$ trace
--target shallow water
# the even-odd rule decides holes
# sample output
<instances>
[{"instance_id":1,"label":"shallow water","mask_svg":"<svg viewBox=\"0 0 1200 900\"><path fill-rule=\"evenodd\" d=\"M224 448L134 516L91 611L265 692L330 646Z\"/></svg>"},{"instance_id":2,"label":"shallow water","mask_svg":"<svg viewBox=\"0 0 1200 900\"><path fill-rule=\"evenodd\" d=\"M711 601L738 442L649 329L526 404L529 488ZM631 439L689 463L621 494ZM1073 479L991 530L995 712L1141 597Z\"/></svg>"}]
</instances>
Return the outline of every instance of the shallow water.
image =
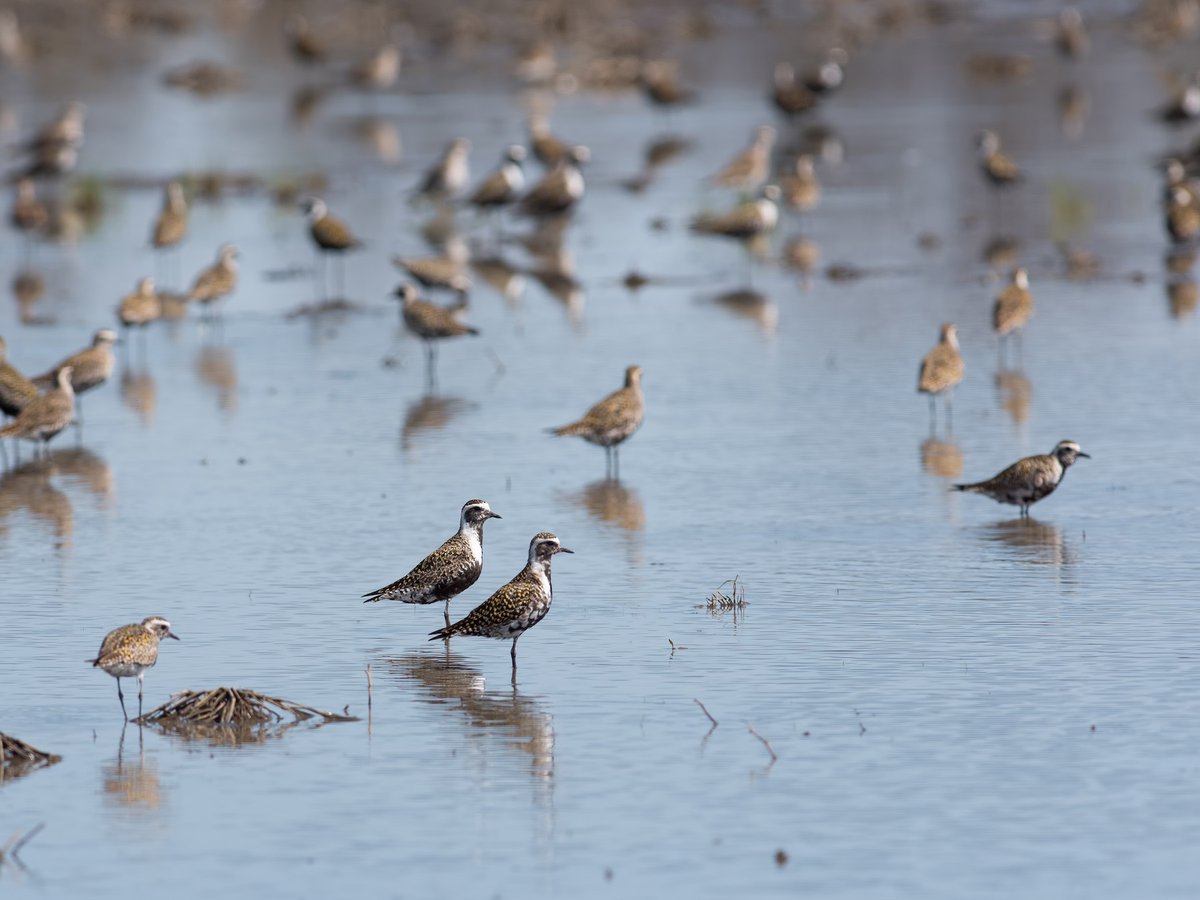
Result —
<instances>
[{"instance_id":1,"label":"shallow water","mask_svg":"<svg viewBox=\"0 0 1200 900\"><path fill-rule=\"evenodd\" d=\"M504 78L481 78L463 59L426 59L396 96L332 95L303 130L287 125L288 98L304 82L276 47L279 10L269 4L240 37L206 29L176 40L138 38L132 59L56 69L51 77L5 72L9 103L22 125L45 120L66 96L87 100L91 118L81 172L109 178L225 165L274 178L325 169L330 204L370 245L346 263L346 293L358 311L313 319L285 315L317 297L313 279L266 277L313 261L301 217L259 195L195 208L177 267L187 280L229 239L242 249L242 283L217 325L191 318L123 346L122 376L85 397L82 435L60 437L51 459L0 476L0 554L7 690L0 729L62 756L64 762L1 787L0 836L47 824L2 876L12 894L123 896L134 876L142 889L203 896L214 876L240 894L474 896L820 895L825 897L1188 896L1200 875L1190 850L1197 824L1195 662L1197 317L1169 304L1154 157L1189 138L1154 125L1155 64L1188 48L1155 54L1132 43L1114 20L1096 29L1091 57L1068 65L1000 6L987 30L967 22L886 36L855 55L847 84L819 116L845 143L844 161L819 164L824 200L816 214L786 217L773 245L803 232L828 263L852 262L868 275L846 283L749 262L739 245L687 234L688 217L732 198L701 183L765 120L763 59L788 56L802 30L724 11L720 37L679 51L704 102L673 115L668 127L695 142L640 195L620 188L668 122L633 95L558 98L554 131L590 145L589 192L567 236L583 294L564 303L529 278L515 300L478 281L468 316L483 335L442 347L435 393L387 295L398 280L387 255L429 253L419 231L432 214L401 199L448 137L469 136L477 177L521 131L522 105ZM487 525L484 577L451 607L460 616L521 568L531 534L549 528L577 553L555 559L555 608L521 643L514 687L505 643L474 640L427 644L438 608L361 604L357 596L397 577L453 529L461 502L478 495L505 518ZM147 707L181 689L234 685L364 717L233 748L122 727L111 680L85 665L108 629L152 613L169 617L177 634L146 679ZM21 325L15 303L0 307L12 362L39 371L85 340L154 261L143 245L158 193L110 190L102 223L73 247L38 246L32 260L49 285L35 311L53 324ZM628 363L644 366L648 418L621 454L621 481L606 481L599 449L542 434L614 389ZM1091 453L1026 522L1013 509L946 490L1071 437ZM1038 307L1017 361L999 362L988 316L1000 283L980 254L994 237L1017 234ZM955 396L953 432L931 436L926 402L914 393L916 366L946 319L958 322L969 374ZM163 68L217 52L251 75L246 93L200 101L159 86ZM997 126L1030 180L997 203L977 175L970 135ZM1026 51L1038 74L1023 85L976 84L961 76L967 53ZM401 129L401 163L382 165L354 137L354 123L370 113ZM1092 96L1082 137L1060 131L1053 98L1070 81ZM1101 257L1101 279L1067 281L1052 241L1063 238ZM705 610L706 596L737 574L749 605L735 614ZM631 294L619 282L632 267L664 281ZM21 266L21 245L10 239L2 257L6 280ZM485 243L489 229L460 212L459 225Z\"/></svg>"}]
</instances>

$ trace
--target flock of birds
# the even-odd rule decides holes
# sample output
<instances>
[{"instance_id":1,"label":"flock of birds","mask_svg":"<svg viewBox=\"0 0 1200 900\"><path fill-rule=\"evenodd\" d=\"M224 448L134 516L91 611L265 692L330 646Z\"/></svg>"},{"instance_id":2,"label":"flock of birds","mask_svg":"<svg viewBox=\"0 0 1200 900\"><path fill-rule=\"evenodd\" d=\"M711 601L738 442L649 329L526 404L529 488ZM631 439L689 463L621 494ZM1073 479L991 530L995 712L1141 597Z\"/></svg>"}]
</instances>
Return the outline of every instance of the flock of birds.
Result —
<instances>
[{"instance_id":1,"label":"flock of birds","mask_svg":"<svg viewBox=\"0 0 1200 900\"><path fill-rule=\"evenodd\" d=\"M550 532L534 534L523 570L460 621L451 622L448 601L476 583L482 571L483 525L496 515L484 500L472 499L462 506L458 531L399 580L366 595L366 602L443 603L445 624L430 639L472 635L509 639L515 678L517 638L546 615L552 602L551 561L556 554L571 552ZM528 145L505 146L494 169L472 186L467 139L455 137L413 188L413 200L448 206L465 204L493 217L511 213L564 224L584 197L589 148L558 139L543 116L530 117ZM740 195L727 210L697 214L689 223L693 232L747 241L770 233L780 224L782 209L809 211L819 206L822 192L812 155L801 153L780 166L775 153L777 128L765 124L754 130L748 144L708 179ZM96 331L90 346L68 355L34 377L26 377L9 362L0 337L0 410L12 420L0 429L0 437L32 441L42 448L79 418L81 395L104 384L114 371L117 331L106 327ZM438 343L478 332L462 318L472 286L463 257L449 251L438 257L391 259L407 279L395 289L405 327L425 344L429 377L434 378ZM39 196L39 184L55 183L74 169L84 142L85 106L71 101L56 118L18 145L23 159L14 176L10 225L31 239L47 230L52 215ZM211 317L238 286L238 250L226 243L183 294L160 293L153 278L142 278L116 309L116 319L124 329L145 328L161 318L182 316L192 304ZM1024 517L1030 506L1052 493L1076 459L1089 457L1075 441L1063 440L1048 454L1023 458L988 480L954 486L1019 508ZM618 447L639 429L645 413L640 366L629 366L622 387L592 407L579 420L551 430L555 435L577 436L605 449L609 475L616 475ZM769 87L769 103L788 124L826 102L844 82L849 55L836 46L802 75L787 61L775 65ZM116 678L123 713L122 678L138 678L140 713L142 677L156 661L159 641L176 637L165 618L151 617L108 633L93 664ZM1200 236L1200 154L1170 161L1164 167L1163 213L1170 240L1183 246ZM939 396L950 416L950 396L965 370L954 323L945 323L938 344L922 359L917 388L930 397L930 414L935 423ZM311 196L300 204L325 282L325 257L333 256L341 274L345 254L364 248L364 243L321 197ZM994 302L993 325L1003 350L1030 322L1034 308L1027 269L1018 266ZM188 203L182 183L172 180L164 187L162 207L150 228L150 245L163 252L179 246L188 232ZM669 62L646 61L635 77L650 104L668 109L697 99ZM996 191L1008 190L1022 181L1021 167L1004 151L997 132L984 129L976 139L981 174ZM391 90L400 74L400 54L386 46L351 75L362 90ZM300 16L288 21L286 37L296 60L313 63L328 55L318 36ZM1087 52L1087 32L1080 12L1069 8L1057 20L1056 45L1068 57ZM1192 79L1161 116L1171 122L1200 120L1200 81ZM531 78L540 77L545 61L534 52L520 62ZM423 291L445 291L457 298L448 307L421 296ZM532 158L544 168L539 179L527 178L526 165Z\"/></svg>"}]
</instances>

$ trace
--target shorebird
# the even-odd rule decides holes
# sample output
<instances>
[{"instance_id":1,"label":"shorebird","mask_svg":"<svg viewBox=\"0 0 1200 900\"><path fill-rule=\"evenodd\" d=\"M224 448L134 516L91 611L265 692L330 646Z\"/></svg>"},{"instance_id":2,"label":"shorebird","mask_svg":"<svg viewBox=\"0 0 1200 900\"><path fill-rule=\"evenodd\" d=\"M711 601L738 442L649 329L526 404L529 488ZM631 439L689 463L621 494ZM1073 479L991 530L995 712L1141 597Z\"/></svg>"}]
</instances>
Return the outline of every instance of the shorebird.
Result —
<instances>
[{"instance_id":1,"label":"shorebird","mask_svg":"<svg viewBox=\"0 0 1200 900\"><path fill-rule=\"evenodd\" d=\"M775 128L763 125L757 128L751 144L737 155L724 167L711 177L711 181L719 185L748 191L757 188L766 181L770 170L770 154L776 138Z\"/></svg>"},{"instance_id":2,"label":"shorebird","mask_svg":"<svg viewBox=\"0 0 1200 900\"><path fill-rule=\"evenodd\" d=\"M72 369L71 384L74 395L78 396L104 383L110 376L115 365L115 359L112 348L119 338L113 329L104 328L96 331L91 345L59 362L48 371L31 379L38 387L46 389L57 381L59 372L64 368Z\"/></svg>"},{"instance_id":3,"label":"shorebird","mask_svg":"<svg viewBox=\"0 0 1200 900\"><path fill-rule=\"evenodd\" d=\"M1163 121L1176 125L1188 123L1200 117L1200 72L1195 72L1172 99L1160 110L1159 115Z\"/></svg>"},{"instance_id":4,"label":"shorebird","mask_svg":"<svg viewBox=\"0 0 1200 900\"><path fill-rule=\"evenodd\" d=\"M387 600L418 604L429 604L444 602L444 615L446 626L450 625L448 606L451 599L470 588L480 577L483 561L483 527L488 519L500 519L485 500L473 499L466 502L461 509L458 531L422 560L408 573L393 583L363 595L365 603Z\"/></svg>"},{"instance_id":5,"label":"shorebird","mask_svg":"<svg viewBox=\"0 0 1200 900\"><path fill-rule=\"evenodd\" d=\"M524 188L525 180L522 164L526 156L525 148L520 145L510 145L505 151L501 164L480 183L468 198L468 202L481 209L493 210L512 203Z\"/></svg>"},{"instance_id":6,"label":"shorebird","mask_svg":"<svg viewBox=\"0 0 1200 900\"><path fill-rule=\"evenodd\" d=\"M71 385L72 370L69 365L58 370L55 386L50 390L31 399L21 410L12 422L0 429L0 438L9 437L42 443L44 450L48 445L50 440L70 424L75 417L75 395Z\"/></svg>"},{"instance_id":7,"label":"shorebird","mask_svg":"<svg viewBox=\"0 0 1200 900\"><path fill-rule=\"evenodd\" d=\"M553 215L565 212L573 207L584 195L585 185L580 165L589 159L590 151L584 146L574 146L566 157L560 161L520 199L519 209L528 215Z\"/></svg>"},{"instance_id":8,"label":"shorebird","mask_svg":"<svg viewBox=\"0 0 1200 900\"><path fill-rule=\"evenodd\" d=\"M814 109L818 102L817 96L803 84L797 82L794 68L789 62L777 62L774 68L772 91L770 97L777 109L789 118Z\"/></svg>"},{"instance_id":9,"label":"shorebird","mask_svg":"<svg viewBox=\"0 0 1200 900\"><path fill-rule=\"evenodd\" d=\"M642 65L639 75L639 82L646 97L655 105L669 110L673 107L693 102L696 96L694 91L685 87L680 83L676 64L672 61L660 60L649 60Z\"/></svg>"},{"instance_id":10,"label":"shorebird","mask_svg":"<svg viewBox=\"0 0 1200 900\"><path fill-rule=\"evenodd\" d=\"M575 552L562 546L555 534L541 531L532 538L529 549L528 562L521 572L458 622L431 633L430 640L446 639L457 635L486 637L512 641L510 654L514 679L517 666L516 645L520 636L544 618L549 611L553 598L551 575L551 562L554 554Z\"/></svg>"},{"instance_id":11,"label":"shorebird","mask_svg":"<svg viewBox=\"0 0 1200 900\"><path fill-rule=\"evenodd\" d=\"M581 419L566 425L549 429L555 436L578 436L590 443L604 447L606 454L606 468L614 474L619 467L618 447L638 430L644 418L644 399L641 386L642 368L633 364L626 369L624 386L591 407Z\"/></svg>"},{"instance_id":12,"label":"shorebird","mask_svg":"<svg viewBox=\"0 0 1200 900\"><path fill-rule=\"evenodd\" d=\"M14 201L10 213L10 221L16 229L29 236L40 234L45 230L50 218L47 208L37 197L34 181L28 177L22 177L16 182Z\"/></svg>"},{"instance_id":13,"label":"shorebird","mask_svg":"<svg viewBox=\"0 0 1200 900\"><path fill-rule=\"evenodd\" d=\"M455 138L447 144L438 160L425 174L421 183L413 194L418 197L428 197L435 200L451 199L465 188L470 178L469 157L472 143L464 138Z\"/></svg>"},{"instance_id":14,"label":"shorebird","mask_svg":"<svg viewBox=\"0 0 1200 900\"><path fill-rule=\"evenodd\" d=\"M691 230L698 233L719 235L743 239L772 231L778 223L779 217L778 205L779 189L773 185L765 185L757 198L743 201L727 213L702 213L694 217L690 224Z\"/></svg>"},{"instance_id":15,"label":"shorebird","mask_svg":"<svg viewBox=\"0 0 1200 900\"><path fill-rule=\"evenodd\" d=\"M447 243L445 255L435 257L407 258L396 255L391 256L392 264L427 288L441 288L464 294L470 291L472 285L465 269L469 256L465 243L458 237Z\"/></svg>"},{"instance_id":16,"label":"shorebird","mask_svg":"<svg viewBox=\"0 0 1200 900\"><path fill-rule=\"evenodd\" d=\"M984 129L976 135L976 143L983 174L992 185L999 187L1005 187L1020 181L1022 177L1020 169L1012 159L1002 151L998 134L990 129Z\"/></svg>"},{"instance_id":17,"label":"shorebird","mask_svg":"<svg viewBox=\"0 0 1200 900\"><path fill-rule=\"evenodd\" d=\"M1000 292L995 299L993 309L993 326L1002 342L1011 334L1023 329L1033 314L1033 300L1029 288L1028 273L1022 266L1012 271L1010 284Z\"/></svg>"},{"instance_id":18,"label":"shorebird","mask_svg":"<svg viewBox=\"0 0 1200 900\"><path fill-rule=\"evenodd\" d=\"M782 196L791 208L801 211L811 211L817 207L821 198L821 185L816 175L812 157L805 153L797 157L793 173L779 178L779 186Z\"/></svg>"},{"instance_id":19,"label":"shorebird","mask_svg":"<svg viewBox=\"0 0 1200 900\"><path fill-rule=\"evenodd\" d=\"M385 45L378 50L368 59L353 69L351 73L351 81L357 86L366 90L385 91L393 87L398 79L401 63L401 55L398 49L391 45Z\"/></svg>"},{"instance_id":20,"label":"shorebird","mask_svg":"<svg viewBox=\"0 0 1200 900\"><path fill-rule=\"evenodd\" d=\"M295 59L304 64L312 64L324 61L327 55L327 51L324 45L316 35L304 16L299 14L294 14L287 19L285 26L285 35L288 40L289 49Z\"/></svg>"},{"instance_id":21,"label":"shorebird","mask_svg":"<svg viewBox=\"0 0 1200 900\"><path fill-rule=\"evenodd\" d=\"M1050 453L1023 458L991 478L977 483L955 485L953 490L983 494L1001 503L1019 505L1021 517L1028 516L1029 507L1053 492L1062 481L1068 468L1080 457L1090 458L1089 454L1083 452L1077 442L1064 440L1058 443Z\"/></svg>"},{"instance_id":22,"label":"shorebird","mask_svg":"<svg viewBox=\"0 0 1200 900\"><path fill-rule=\"evenodd\" d=\"M154 280L148 276L140 279L134 292L123 297L117 309L117 316L124 327L144 327L159 318L162 312L161 302L156 292Z\"/></svg>"},{"instance_id":23,"label":"shorebird","mask_svg":"<svg viewBox=\"0 0 1200 900\"><path fill-rule=\"evenodd\" d=\"M803 82L806 87L815 94L822 95L831 94L841 86L844 80L844 67L849 57L841 47L833 47L828 50L824 60L804 76Z\"/></svg>"},{"instance_id":24,"label":"shorebird","mask_svg":"<svg viewBox=\"0 0 1200 900\"><path fill-rule=\"evenodd\" d=\"M6 360L7 347L5 339L0 336L0 411L6 416L17 416L39 393L38 388Z\"/></svg>"},{"instance_id":25,"label":"shorebird","mask_svg":"<svg viewBox=\"0 0 1200 900\"><path fill-rule=\"evenodd\" d=\"M64 145L69 145L77 148L82 145L84 136L84 121L86 110L85 105L78 101L71 101L64 105L57 118L41 128L35 135L18 145L17 151L30 154L36 157L49 150Z\"/></svg>"},{"instance_id":26,"label":"shorebird","mask_svg":"<svg viewBox=\"0 0 1200 900\"><path fill-rule=\"evenodd\" d=\"M314 197L304 201L301 206L308 219L311 238L316 246L320 261L322 290L325 290L325 253L337 254L338 262L338 291L344 294L344 265L342 261L342 254L362 246L362 242L355 236L344 222L330 214L324 201Z\"/></svg>"},{"instance_id":27,"label":"shorebird","mask_svg":"<svg viewBox=\"0 0 1200 900\"><path fill-rule=\"evenodd\" d=\"M464 305L460 303L450 309L420 299L416 288L411 284L405 283L396 289L395 294L402 302L402 317L407 328L425 342L429 378L433 381L435 370L437 341L452 337L478 334L478 330L460 321L458 316Z\"/></svg>"},{"instance_id":28,"label":"shorebird","mask_svg":"<svg viewBox=\"0 0 1200 900\"><path fill-rule=\"evenodd\" d=\"M1054 43L1056 48L1061 55L1068 58L1077 58L1086 54L1089 47L1089 39L1082 14L1077 7L1067 7L1060 11L1054 34Z\"/></svg>"},{"instance_id":29,"label":"shorebird","mask_svg":"<svg viewBox=\"0 0 1200 900\"><path fill-rule=\"evenodd\" d=\"M1200 235L1200 202L1184 185L1173 189L1166 207L1165 218L1165 225L1170 236L1175 243L1184 243Z\"/></svg>"},{"instance_id":30,"label":"shorebird","mask_svg":"<svg viewBox=\"0 0 1200 900\"><path fill-rule=\"evenodd\" d=\"M232 244L225 244L220 247L216 263L201 272L196 278L187 296L188 301L198 302L207 308L232 292L236 288L238 279L237 250Z\"/></svg>"},{"instance_id":31,"label":"shorebird","mask_svg":"<svg viewBox=\"0 0 1200 900\"><path fill-rule=\"evenodd\" d=\"M151 243L154 248L161 250L176 246L181 242L187 231L187 208L182 185L177 181L171 181L165 186L162 207L155 221L151 237Z\"/></svg>"},{"instance_id":32,"label":"shorebird","mask_svg":"<svg viewBox=\"0 0 1200 900\"><path fill-rule=\"evenodd\" d=\"M535 114L530 117L528 124L530 139L530 145L534 156L540 163L548 168L554 167L568 157L574 145L568 143L555 136L551 133L547 119L542 115Z\"/></svg>"},{"instance_id":33,"label":"shorebird","mask_svg":"<svg viewBox=\"0 0 1200 900\"><path fill-rule=\"evenodd\" d=\"M924 356L920 367L918 381L918 393L929 394L931 423L935 421L936 412L935 399L938 394L947 393L946 405L948 417L950 410L949 394L963 379L964 365L959 348L956 327L953 323L946 323L941 326L939 343Z\"/></svg>"},{"instance_id":34,"label":"shorebird","mask_svg":"<svg viewBox=\"0 0 1200 900\"><path fill-rule=\"evenodd\" d=\"M154 666L157 660L159 644L163 638L180 639L171 630L171 625L166 619L152 615L141 622L122 626L111 631L105 636L96 659L86 661L117 679L118 696L124 718L128 720L120 684L120 678L134 678L138 679L139 719L142 714L143 692L143 680L146 670Z\"/></svg>"}]
</instances>

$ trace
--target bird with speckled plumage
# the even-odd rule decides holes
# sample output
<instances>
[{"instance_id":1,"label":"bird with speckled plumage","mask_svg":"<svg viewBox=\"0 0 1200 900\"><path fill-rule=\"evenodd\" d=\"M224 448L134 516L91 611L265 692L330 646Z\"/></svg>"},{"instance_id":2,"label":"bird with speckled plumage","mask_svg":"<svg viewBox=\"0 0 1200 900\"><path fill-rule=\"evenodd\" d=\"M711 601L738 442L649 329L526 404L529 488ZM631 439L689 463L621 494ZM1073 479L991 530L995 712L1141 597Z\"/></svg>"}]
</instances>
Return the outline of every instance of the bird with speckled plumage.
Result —
<instances>
[{"instance_id":1,"label":"bird with speckled plumage","mask_svg":"<svg viewBox=\"0 0 1200 900\"><path fill-rule=\"evenodd\" d=\"M188 301L197 302L207 307L231 293L237 287L238 273L238 266L236 261L239 255L237 249L231 244L224 244L219 249L217 262L200 273L196 278L187 296Z\"/></svg>"},{"instance_id":2,"label":"bird with speckled plumage","mask_svg":"<svg viewBox=\"0 0 1200 900\"><path fill-rule=\"evenodd\" d=\"M7 416L15 416L39 394L37 386L6 361L7 346L4 338L0 336L0 412Z\"/></svg>"},{"instance_id":3,"label":"bird with speckled plumage","mask_svg":"<svg viewBox=\"0 0 1200 900\"><path fill-rule=\"evenodd\" d=\"M594 405L578 420L569 424L550 429L551 433L558 436L578 436L591 443L604 447L606 451L606 460L611 470L615 461L618 446L635 433L642 423L644 416L644 398L641 386L642 368L633 364L626 369L624 386Z\"/></svg>"},{"instance_id":4,"label":"bird with speckled plumage","mask_svg":"<svg viewBox=\"0 0 1200 900\"><path fill-rule=\"evenodd\" d=\"M514 677L516 668L516 644L521 635L544 618L549 611L553 598L551 575L551 562L554 554L575 552L562 546L554 533L542 532L535 535L531 540L527 565L516 576L460 621L431 633L430 640L445 639L454 636L477 636L501 639L512 639L511 656Z\"/></svg>"},{"instance_id":5,"label":"bird with speckled plumage","mask_svg":"<svg viewBox=\"0 0 1200 900\"><path fill-rule=\"evenodd\" d=\"M458 531L401 578L390 584L364 595L364 603L391 600L416 604L428 604L444 602L444 614L446 625L450 625L448 606L451 599L471 587L479 579L482 569L483 526L488 519L502 517L492 511L488 503L481 499L472 499L463 504Z\"/></svg>"},{"instance_id":6,"label":"bird with speckled plumage","mask_svg":"<svg viewBox=\"0 0 1200 900\"><path fill-rule=\"evenodd\" d=\"M1015 161L1002 150L999 136L994 130L986 129L976 135L976 145L982 172L990 184L997 187L1005 187L1019 182L1023 175Z\"/></svg>"},{"instance_id":7,"label":"bird with speckled plumage","mask_svg":"<svg viewBox=\"0 0 1200 900\"><path fill-rule=\"evenodd\" d=\"M118 341L118 335L112 329L104 328L96 331L90 346L62 360L45 372L31 379L40 388L49 388L56 382L59 371L65 367L72 368L71 386L75 394L79 395L96 387L107 381L115 367L115 356L111 348Z\"/></svg>"},{"instance_id":8,"label":"bird with speckled plumage","mask_svg":"<svg viewBox=\"0 0 1200 900\"><path fill-rule=\"evenodd\" d=\"M946 323L941 326L939 343L924 356L920 367L918 381L918 392L930 395L931 418L935 414L935 396L950 391L961 382L964 374L964 365L959 346L956 327L953 323Z\"/></svg>"},{"instance_id":9,"label":"bird with speckled plumage","mask_svg":"<svg viewBox=\"0 0 1200 900\"><path fill-rule=\"evenodd\" d=\"M104 639L96 658L86 661L117 679L118 695L124 718L128 720L119 679L132 677L138 679L139 720L142 714L143 680L145 672L156 664L159 644L163 638L180 639L171 630L171 624L163 617L151 616L138 623L124 625L109 632Z\"/></svg>"},{"instance_id":10,"label":"bird with speckled plumage","mask_svg":"<svg viewBox=\"0 0 1200 900\"><path fill-rule=\"evenodd\" d=\"M1010 284L1001 291L995 299L993 307L993 325L996 332L1002 339L1024 327L1033 315L1034 304L1030 290L1027 270L1019 267L1012 272Z\"/></svg>"},{"instance_id":11,"label":"bird with speckled plumage","mask_svg":"<svg viewBox=\"0 0 1200 900\"><path fill-rule=\"evenodd\" d=\"M1062 481L1068 468L1079 458L1090 458L1075 441L1063 440L1058 443L1050 453L1023 458L991 478L981 482L955 485L953 490L983 494L1001 503L1020 506L1021 517L1028 516L1029 507L1053 492Z\"/></svg>"}]
</instances>

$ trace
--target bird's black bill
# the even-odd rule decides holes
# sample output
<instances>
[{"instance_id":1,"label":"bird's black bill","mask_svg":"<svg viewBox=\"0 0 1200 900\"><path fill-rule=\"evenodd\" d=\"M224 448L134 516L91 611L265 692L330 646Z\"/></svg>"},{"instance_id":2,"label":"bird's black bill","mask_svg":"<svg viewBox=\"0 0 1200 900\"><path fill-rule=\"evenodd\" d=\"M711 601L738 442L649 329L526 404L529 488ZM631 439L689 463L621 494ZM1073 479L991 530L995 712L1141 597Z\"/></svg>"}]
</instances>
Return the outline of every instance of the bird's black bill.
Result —
<instances>
[{"instance_id":1,"label":"bird's black bill","mask_svg":"<svg viewBox=\"0 0 1200 900\"><path fill-rule=\"evenodd\" d=\"M180 640L180 639L177 635L172 632L168 632L166 636L168 637L176 640Z\"/></svg>"}]
</instances>

